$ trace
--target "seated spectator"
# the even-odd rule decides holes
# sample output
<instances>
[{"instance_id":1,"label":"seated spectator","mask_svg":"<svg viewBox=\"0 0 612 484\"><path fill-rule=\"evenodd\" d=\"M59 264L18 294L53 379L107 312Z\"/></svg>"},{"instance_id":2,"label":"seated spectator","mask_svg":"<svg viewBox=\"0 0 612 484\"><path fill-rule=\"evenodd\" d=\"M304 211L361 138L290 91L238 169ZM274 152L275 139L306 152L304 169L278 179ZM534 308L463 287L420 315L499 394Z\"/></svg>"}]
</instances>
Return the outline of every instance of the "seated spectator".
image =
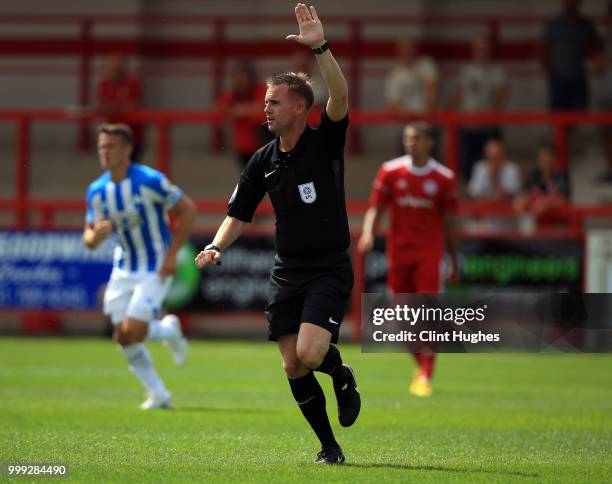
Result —
<instances>
[{"instance_id":1,"label":"seated spectator","mask_svg":"<svg viewBox=\"0 0 612 484\"><path fill-rule=\"evenodd\" d=\"M418 56L415 43L410 40L403 40L397 43L398 64L391 72L386 82L385 89L385 94L388 110L396 114L409 114L430 112L437 106L438 96L438 70L434 62L430 58Z\"/></svg>"},{"instance_id":2,"label":"seated spectator","mask_svg":"<svg viewBox=\"0 0 612 484\"><path fill-rule=\"evenodd\" d=\"M481 35L472 40L472 60L460 68L459 79L459 86L452 103L452 108L467 112L488 112L502 110L508 95L508 89L506 75L502 67L498 64L492 61L491 46L489 39L485 36ZM463 176L466 181L470 179L473 166L482 154L486 142L492 139L501 139L502 133L498 126L480 125L482 126L467 126L461 130L461 152L460 165Z\"/></svg>"},{"instance_id":3,"label":"seated spectator","mask_svg":"<svg viewBox=\"0 0 612 484\"><path fill-rule=\"evenodd\" d=\"M514 162L506 160L505 148L502 142L498 140L489 140L485 146L484 153L485 158L475 164L471 179L468 185L468 192L471 197L475 199L493 201L510 200L518 193L521 183L519 170L517 166Z\"/></svg>"},{"instance_id":4,"label":"seated spectator","mask_svg":"<svg viewBox=\"0 0 612 484\"><path fill-rule=\"evenodd\" d=\"M134 135L134 147L131 158L133 162L137 161L142 150L143 133L142 126L131 123L126 123L125 114L142 107L143 97L143 89L141 81L135 74L128 71L126 58L120 54L114 54L109 59L103 75L97 86L96 110L106 123L124 123L129 125Z\"/></svg>"},{"instance_id":5,"label":"seated spectator","mask_svg":"<svg viewBox=\"0 0 612 484\"><path fill-rule=\"evenodd\" d=\"M430 113L438 106L439 75L437 67L431 58L419 55L416 44L411 40L405 39L397 42L397 65L393 68L385 82L385 96L387 110L392 114L399 116ZM434 128L431 133L434 141L434 157L440 160L439 145L440 131ZM404 154L403 140L403 127L397 131L397 146L398 154Z\"/></svg>"},{"instance_id":6,"label":"seated spectator","mask_svg":"<svg viewBox=\"0 0 612 484\"><path fill-rule=\"evenodd\" d=\"M538 148L536 166L529 175L520 193L514 200L514 206L517 214L532 214L539 224L563 223L567 221L568 214L567 209L569 192L566 177L556 169L556 153L553 147L545 145Z\"/></svg>"},{"instance_id":7,"label":"seated spectator","mask_svg":"<svg viewBox=\"0 0 612 484\"><path fill-rule=\"evenodd\" d=\"M243 60L237 63L233 70L232 75L231 87L221 95L214 108L221 111L229 117L233 131L233 141L241 171L246 165L254 152L261 147L264 141L272 139L271 135L263 124L265 120L263 111L266 88L264 84L258 80L255 68L251 62Z\"/></svg>"}]
</instances>

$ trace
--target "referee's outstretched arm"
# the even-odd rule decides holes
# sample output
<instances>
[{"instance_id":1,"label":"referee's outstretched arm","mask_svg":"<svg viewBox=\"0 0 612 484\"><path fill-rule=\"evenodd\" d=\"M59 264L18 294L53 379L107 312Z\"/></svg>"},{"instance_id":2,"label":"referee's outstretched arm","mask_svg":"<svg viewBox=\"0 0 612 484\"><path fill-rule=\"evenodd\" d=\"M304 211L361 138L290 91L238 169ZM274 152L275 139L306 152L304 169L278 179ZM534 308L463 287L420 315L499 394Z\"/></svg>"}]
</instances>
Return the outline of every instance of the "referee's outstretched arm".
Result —
<instances>
[{"instance_id":1,"label":"referee's outstretched arm","mask_svg":"<svg viewBox=\"0 0 612 484\"><path fill-rule=\"evenodd\" d=\"M210 265L218 265L221 261L221 251L223 251L239 238L246 224L246 223L234 217L227 216L219 228L214 238L213 242L197 255L195 259L196 264L200 269Z\"/></svg>"},{"instance_id":2,"label":"referee's outstretched arm","mask_svg":"<svg viewBox=\"0 0 612 484\"><path fill-rule=\"evenodd\" d=\"M330 51L325 38L322 24L313 5L309 8L304 4L298 3L295 8L295 12L299 27L299 35L288 35L286 38L311 47L315 52L315 56L323 78L329 91L329 97L326 108L327 116L333 121L340 121L346 116L348 109L348 88L347 83L338 64Z\"/></svg>"}]
</instances>

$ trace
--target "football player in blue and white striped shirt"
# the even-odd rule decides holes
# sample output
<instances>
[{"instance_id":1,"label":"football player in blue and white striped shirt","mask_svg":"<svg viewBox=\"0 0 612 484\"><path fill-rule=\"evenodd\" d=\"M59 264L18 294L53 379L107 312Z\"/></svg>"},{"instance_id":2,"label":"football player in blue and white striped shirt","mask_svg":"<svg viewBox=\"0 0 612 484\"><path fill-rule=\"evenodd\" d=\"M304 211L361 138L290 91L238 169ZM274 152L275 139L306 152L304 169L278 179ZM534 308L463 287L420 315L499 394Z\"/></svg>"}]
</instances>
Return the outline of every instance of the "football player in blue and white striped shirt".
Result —
<instances>
[{"instance_id":1,"label":"football player in blue and white striped shirt","mask_svg":"<svg viewBox=\"0 0 612 484\"><path fill-rule=\"evenodd\" d=\"M168 342L176 363L181 364L187 356L187 341L183 336L178 318L172 314L157 320L162 303L168 292L177 266L177 253L188 237L196 215L195 205L190 198L168 180L161 172L143 165L129 162L133 144L133 136L129 126L121 124L107 124L100 128L98 136L98 152L103 174L89 186L87 193L87 211L83 239L86 246L92 250L114 232L119 242L115 249L113 270L104 296L104 313L109 315L114 326L114 338L121 346L130 366L148 392L148 399L141 405L142 409L171 407L171 396L154 368L150 354L143 343L147 339ZM167 210L172 210L178 217L177 229L170 233Z\"/></svg>"}]
</instances>

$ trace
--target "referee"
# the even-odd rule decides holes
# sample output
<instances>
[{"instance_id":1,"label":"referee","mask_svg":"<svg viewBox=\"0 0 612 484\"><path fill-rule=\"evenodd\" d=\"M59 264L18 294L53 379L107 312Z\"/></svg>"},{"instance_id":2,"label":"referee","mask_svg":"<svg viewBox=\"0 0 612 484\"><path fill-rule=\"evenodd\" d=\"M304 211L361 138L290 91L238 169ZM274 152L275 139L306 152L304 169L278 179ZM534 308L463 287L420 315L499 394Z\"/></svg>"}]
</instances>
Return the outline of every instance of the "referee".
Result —
<instances>
[{"instance_id":1,"label":"referee","mask_svg":"<svg viewBox=\"0 0 612 484\"><path fill-rule=\"evenodd\" d=\"M361 405L353 370L342 361L336 342L353 283L352 265L347 251L350 241L344 189L344 165L343 154L348 124L348 91L346 81L325 40L322 25L314 8L298 3L295 12L299 27L299 34L286 37L312 48L329 92L329 98L317 130L306 125L306 117L313 103L314 96L310 81L305 74L291 72L275 75L268 79L264 105L268 128L277 138L255 152L242 173L239 182L230 199L228 213L213 240L195 259L199 268L221 262L222 252L239 237L266 193L270 196L276 218L276 257L270 278L271 286L266 315L269 322L269 339L278 343L291 390L299 408L321 442L322 449L315 460L320 464L341 464L346 459L333 434L327 414L325 397L313 371L324 372L332 377L338 405L339 423L348 428L358 417Z\"/></svg>"}]
</instances>

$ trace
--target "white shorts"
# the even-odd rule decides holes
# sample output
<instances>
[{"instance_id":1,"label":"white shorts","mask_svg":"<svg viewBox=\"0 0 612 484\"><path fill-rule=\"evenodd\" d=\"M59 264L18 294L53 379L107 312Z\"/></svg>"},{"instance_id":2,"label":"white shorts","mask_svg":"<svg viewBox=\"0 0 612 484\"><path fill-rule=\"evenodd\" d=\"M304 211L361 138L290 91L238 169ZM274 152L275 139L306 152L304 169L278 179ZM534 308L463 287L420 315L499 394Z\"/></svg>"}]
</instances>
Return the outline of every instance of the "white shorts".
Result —
<instances>
[{"instance_id":1,"label":"white shorts","mask_svg":"<svg viewBox=\"0 0 612 484\"><path fill-rule=\"evenodd\" d=\"M104 313L110 316L113 324L118 324L128 317L148 322L157 317L161 309L162 304L169 291L173 277L168 277L162 280L157 272L148 272L132 273L121 270L113 270L104 295Z\"/></svg>"}]
</instances>

